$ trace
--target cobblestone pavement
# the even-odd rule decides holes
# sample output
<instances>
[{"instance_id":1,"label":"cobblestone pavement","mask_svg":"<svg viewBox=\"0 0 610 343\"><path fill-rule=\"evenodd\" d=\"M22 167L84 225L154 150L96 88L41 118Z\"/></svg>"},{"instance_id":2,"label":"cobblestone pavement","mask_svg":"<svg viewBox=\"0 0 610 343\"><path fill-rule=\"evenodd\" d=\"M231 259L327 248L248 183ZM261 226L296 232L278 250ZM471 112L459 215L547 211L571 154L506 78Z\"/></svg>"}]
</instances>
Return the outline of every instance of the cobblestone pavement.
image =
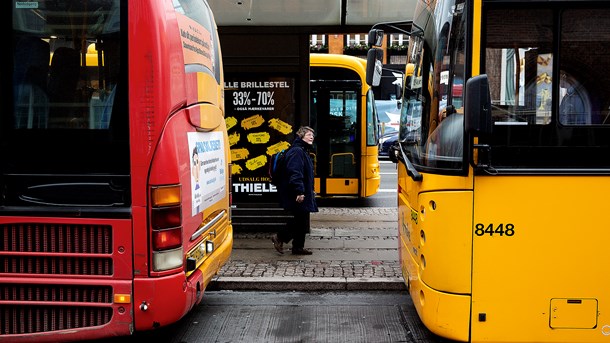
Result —
<instances>
[{"instance_id":1,"label":"cobblestone pavement","mask_svg":"<svg viewBox=\"0 0 610 343\"><path fill-rule=\"evenodd\" d=\"M270 263L252 263L245 261L234 261L223 267L219 275L225 277L312 277L336 277L369 278L392 278L400 276L400 267L397 262L377 261L280 261Z\"/></svg>"},{"instance_id":2,"label":"cobblestone pavement","mask_svg":"<svg viewBox=\"0 0 610 343\"><path fill-rule=\"evenodd\" d=\"M306 289L310 290L325 289L402 289L404 284L398 259L397 212L395 208L321 208L319 213L311 214L311 231L304 246L314 252L312 256L295 256L290 253L290 244L285 245L285 253L282 255L276 252L271 242L272 232L245 233L239 232L234 233L234 246L230 260L221 269L210 285L211 289Z\"/></svg>"}]
</instances>

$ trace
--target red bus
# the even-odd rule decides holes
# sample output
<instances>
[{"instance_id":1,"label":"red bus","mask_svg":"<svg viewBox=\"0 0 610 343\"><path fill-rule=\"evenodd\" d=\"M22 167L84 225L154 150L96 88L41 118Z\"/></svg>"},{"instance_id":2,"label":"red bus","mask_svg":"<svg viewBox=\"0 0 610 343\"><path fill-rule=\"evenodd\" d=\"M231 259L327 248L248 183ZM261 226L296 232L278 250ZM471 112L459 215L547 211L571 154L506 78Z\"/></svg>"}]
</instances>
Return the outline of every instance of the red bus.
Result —
<instances>
[{"instance_id":1,"label":"red bus","mask_svg":"<svg viewBox=\"0 0 610 343\"><path fill-rule=\"evenodd\" d=\"M11 36L4 48L9 60L0 69L0 166L0 339L15 342L73 341L125 335L161 327L178 321L202 300L206 286L231 255L233 236L230 212L230 159L225 121L222 60L215 21L206 0L158 0L8 1L0 5L8 19L1 24Z\"/></svg>"}]
</instances>

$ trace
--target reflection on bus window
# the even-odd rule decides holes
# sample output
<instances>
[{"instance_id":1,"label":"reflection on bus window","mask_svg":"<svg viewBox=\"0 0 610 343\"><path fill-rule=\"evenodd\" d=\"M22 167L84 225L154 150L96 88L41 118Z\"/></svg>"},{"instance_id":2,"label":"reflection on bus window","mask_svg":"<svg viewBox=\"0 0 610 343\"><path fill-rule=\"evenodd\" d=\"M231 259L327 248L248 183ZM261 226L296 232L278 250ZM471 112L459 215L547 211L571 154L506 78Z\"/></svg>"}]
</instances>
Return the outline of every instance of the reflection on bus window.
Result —
<instances>
[{"instance_id":1,"label":"reflection on bus window","mask_svg":"<svg viewBox=\"0 0 610 343\"><path fill-rule=\"evenodd\" d=\"M591 109L591 104L586 89L577 81L571 76L563 72L561 73L560 92L559 121L562 125L589 125L593 123Z\"/></svg>"},{"instance_id":2,"label":"reflection on bus window","mask_svg":"<svg viewBox=\"0 0 610 343\"><path fill-rule=\"evenodd\" d=\"M492 114L495 125L545 125L550 123L552 104L552 83L553 57L551 51L553 38L552 29L552 16L549 10L543 9L533 9L525 13L513 10L507 11L490 12L495 19L489 19L489 26L487 27L486 72L490 77L490 89L493 107ZM537 35L525 34L521 35L521 29L506 35L507 21L525 30L529 29L537 31ZM491 22L497 19L501 22Z\"/></svg>"}]
</instances>

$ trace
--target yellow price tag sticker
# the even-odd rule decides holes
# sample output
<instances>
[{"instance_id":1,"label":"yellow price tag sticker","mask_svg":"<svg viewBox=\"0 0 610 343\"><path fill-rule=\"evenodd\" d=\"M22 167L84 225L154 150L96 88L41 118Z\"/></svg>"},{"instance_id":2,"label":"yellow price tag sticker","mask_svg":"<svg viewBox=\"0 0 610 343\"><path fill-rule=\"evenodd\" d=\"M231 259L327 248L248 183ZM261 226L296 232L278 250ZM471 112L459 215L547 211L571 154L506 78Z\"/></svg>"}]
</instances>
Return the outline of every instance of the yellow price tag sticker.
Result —
<instances>
[{"instance_id":1,"label":"yellow price tag sticker","mask_svg":"<svg viewBox=\"0 0 610 343\"><path fill-rule=\"evenodd\" d=\"M265 155L261 155L247 161L246 164L246 168L250 170L255 170L265 166L267 163L267 158Z\"/></svg>"},{"instance_id":2,"label":"yellow price tag sticker","mask_svg":"<svg viewBox=\"0 0 610 343\"><path fill-rule=\"evenodd\" d=\"M285 135L286 135L292 132L292 126L289 124L277 118L274 118L269 120L269 127L270 127L280 132Z\"/></svg>"},{"instance_id":3,"label":"yellow price tag sticker","mask_svg":"<svg viewBox=\"0 0 610 343\"><path fill-rule=\"evenodd\" d=\"M254 128L259 127L264 123L264 119L260 114L256 114L256 115L251 116L242 120L241 125L245 130L249 130Z\"/></svg>"},{"instance_id":4,"label":"yellow price tag sticker","mask_svg":"<svg viewBox=\"0 0 610 343\"><path fill-rule=\"evenodd\" d=\"M269 133L265 132L260 132L256 133L252 133L247 135L247 139L249 143L256 144L264 144L269 142L270 138L270 137Z\"/></svg>"}]
</instances>

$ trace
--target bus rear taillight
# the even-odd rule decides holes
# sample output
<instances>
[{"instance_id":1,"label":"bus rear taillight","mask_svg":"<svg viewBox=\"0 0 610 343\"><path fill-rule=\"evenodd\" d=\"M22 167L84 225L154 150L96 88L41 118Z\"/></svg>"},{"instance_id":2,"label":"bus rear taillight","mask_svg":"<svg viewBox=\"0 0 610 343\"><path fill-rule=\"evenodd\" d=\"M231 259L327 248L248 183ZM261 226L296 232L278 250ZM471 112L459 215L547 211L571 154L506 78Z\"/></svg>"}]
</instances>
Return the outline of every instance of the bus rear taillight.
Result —
<instances>
[{"instance_id":1,"label":"bus rear taillight","mask_svg":"<svg viewBox=\"0 0 610 343\"><path fill-rule=\"evenodd\" d=\"M154 271L163 271L181 267L183 263L181 200L181 189L180 185L172 185L170 186L155 186L151 187L151 211L150 215L151 231L151 237L153 252L153 259L152 267Z\"/></svg>"},{"instance_id":2,"label":"bus rear taillight","mask_svg":"<svg viewBox=\"0 0 610 343\"><path fill-rule=\"evenodd\" d=\"M153 229L163 229L173 227L181 226L181 206L171 206L173 207L159 208L153 208L151 214L151 224Z\"/></svg>"},{"instance_id":3,"label":"bus rear taillight","mask_svg":"<svg viewBox=\"0 0 610 343\"><path fill-rule=\"evenodd\" d=\"M166 250L179 247L182 245L182 231L181 227L174 228L165 230L154 230L152 234L153 250L156 251L162 250Z\"/></svg>"},{"instance_id":4,"label":"bus rear taillight","mask_svg":"<svg viewBox=\"0 0 610 343\"><path fill-rule=\"evenodd\" d=\"M163 207L168 206L177 205L181 205L181 189L180 185L175 185L171 186L153 186L151 192L152 200L152 204L153 208Z\"/></svg>"}]
</instances>

